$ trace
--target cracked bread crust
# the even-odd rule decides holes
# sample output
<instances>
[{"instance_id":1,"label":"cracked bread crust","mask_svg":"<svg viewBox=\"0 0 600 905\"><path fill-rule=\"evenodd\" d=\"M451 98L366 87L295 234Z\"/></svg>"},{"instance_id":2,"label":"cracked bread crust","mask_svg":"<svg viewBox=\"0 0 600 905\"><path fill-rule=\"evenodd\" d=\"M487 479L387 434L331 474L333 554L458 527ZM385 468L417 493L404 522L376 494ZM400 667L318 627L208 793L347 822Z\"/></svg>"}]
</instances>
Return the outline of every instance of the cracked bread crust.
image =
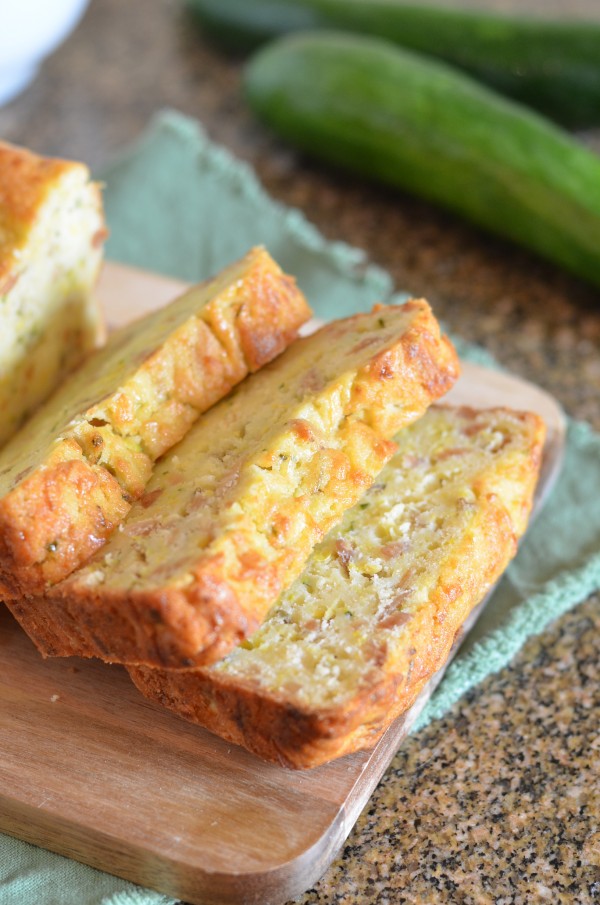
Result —
<instances>
[{"instance_id":1,"label":"cracked bread crust","mask_svg":"<svg viewBox=\"0 0 600 905\"><path fill-rule=\"evenodd\" d=\"M216 660L256 629L283 589L299 574L315 543L367 489L396 448L389 438L400 428L420 416L432 401L445 393L458 376L458 361L425 301L418 300L333 322L306 339L299 340L275 362L251 377L201 419L183 441L158 463L146 492L102 551L72 577L51 589L43 600L19 601L11 607L43 654L95 656L112 661L185 668Z\"/></svg>"},{"instance_id":2,"label":"cracked bread crust","mask_svg":"<svg viewBox=\"0 0 600 905\"><path fill-rule=\"evenodd\" d=\"M145 696L265 759L291 768L305 769L374 744L392 721L410 707L433 674L444 664L468 614L498 578L513 555L528 521L546 431L538 416L501 409L482 411L433 407L419 422L398 435L399 451L370 491L316 549L299 579L285 591L257 633L214 666L183 672L129 666L132 681Z\"/></svg>"},{"instance_id":3,"label":"cracked bread crust","mask_svg":"<svg viewBox=\"0 0 600 905\"><path fill-rule=\"evenodd\" d=\"M303 295L262 248L257 248L213 279L193 289L167 307L118 332L68 380L0 454L0 586L7 598L44 593L46 589L71 573L101 547L145 489L156 460L183 437L200 414L224 396L237 383L281 352L296 337L299 327L311 316Z\"/></svg>"},{"instance_id":4,"label":"cracked bread crust","mask_svg":"<svg viewBox=\"0 0 600 905\"><path fill-rule=\"evenodd\" d=\"M93 290L102 258L102 247L106 235L99 186L91 181L88 169L81 163L42 157L22 148L0 142L0 307L2 311L2 330L0 334L0 445L6 442L36 408L100 341L103 332L100 309L93 297Z\"/></svg>"},{"instance_id":5,"label":"cracked bread crust","mask_svg":"<svg viewBox=\"0 0 600 905\"><path fill-rule=\"evenodd\" d=\"M40 209L63 176L74 171L80 171L87 180L89 173L84 164L53 158L42 157L24 148L0 142L0 296L15 282L14 267L40 214ZM94 185L93 190L99 203L100 199L98 186ZM104 237L104 230L102 225L102 234L95 239L99 245Z\"/></svg>"}]
</instances>

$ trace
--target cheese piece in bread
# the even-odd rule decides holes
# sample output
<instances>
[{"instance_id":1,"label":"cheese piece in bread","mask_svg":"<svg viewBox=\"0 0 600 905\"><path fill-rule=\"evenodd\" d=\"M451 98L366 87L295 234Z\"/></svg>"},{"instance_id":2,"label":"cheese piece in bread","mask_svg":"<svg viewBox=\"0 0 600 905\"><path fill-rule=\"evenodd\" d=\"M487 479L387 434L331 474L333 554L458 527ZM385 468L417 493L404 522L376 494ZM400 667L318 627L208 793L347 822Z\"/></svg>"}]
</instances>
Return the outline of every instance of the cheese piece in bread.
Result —
<instances>
[{"instance_id":1,"label":"cheese piece in bread","mask_svg":"<svg viewBox=\"0 0 600 905\"><path fill-rule=\"evenodd\" d=\"M184 672L129 667L134 683L149 698L266 759L294 768L306 768L374 744L394 718L408 709L431 676L443 665L469 611L482 599L508 563L527 524L544 441L544 427L538 416L501 409L485 411L432 407L420 421L397 435L398 451L374 485L314 551L301 576L282 595L259 630L225 658L210 667Z\"/></svg>"},{"instance_id":2,"label":"cheese piece in bread","mask_svg":"<svg viewBox=\"0 0 600 905\"><path fill-rule=\"evenodd\" d=\"M314 334L293 344L278 360L251 377L198 421L183 441L158 463L145 493L99 555L40 600L16 602L12 610L41 650L47 654L99 656L106 660L184 668L217 659L256 629L279 594L299 574L315 543L365 491L396 448L389 438L401 427L419 417L432 402L450 388L459 371L456 357L425 301L413 301L330 323Z\"/></svg>"},{"instance_id":3,"label":"cheese piece in bread","mask_svg":"<svg viewBox=\"0 0 600 905\"><path fill-rule=\"evenodd\" d=\"M0 447L13 434L27 417L99 342L101 330L101 317L92 292L100 265L105 232L99 186L90 181L89 172L83 164L38 156L27 150L0 142L0 308L2 323L0 334Z\"/></svg>"},{"instance_id":4,"label":"cheese piece in bread","mask_svg":"<svg viewBox=\"0 0 600 905\"><path fill-rule=\"evenodd\" d=\"M77 568L104 542L144 490L156 459L181 439L200 414L225 395L237 383L277 355L296 337L298 329L311 315L303 295L263 249L257 248L213 279L193 289L169 305L112 335L108 343L78 370L0 453L0 579L6 598L42 592Z\"/></svg>"}]
</instances>

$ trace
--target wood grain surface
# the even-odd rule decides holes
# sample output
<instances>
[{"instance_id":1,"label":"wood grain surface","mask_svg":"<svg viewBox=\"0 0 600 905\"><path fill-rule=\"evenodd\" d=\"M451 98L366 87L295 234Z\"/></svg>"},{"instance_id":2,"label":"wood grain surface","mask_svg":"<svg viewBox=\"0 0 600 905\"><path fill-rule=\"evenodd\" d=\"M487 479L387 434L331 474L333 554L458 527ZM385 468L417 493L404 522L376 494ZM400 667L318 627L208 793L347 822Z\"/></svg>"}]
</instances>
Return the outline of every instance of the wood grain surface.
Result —
<instances>
[{"instance_id":1,"label":"wood grain surface","mask_svg":"<svg viewBox=\"0 0 600 905\"><path fill-rule=\"evenodd\" d=\"M199 905L223 903L274 905L301 893L321 875L343 843L374 788L442 674L436 676L407 715L395 722L371 752L358 753L302 774L268 764L153 705L138 694L123 669L93 661L44 660L5 610L0 615L0 830L107 871ZM479 406L504 404L538 411L548 424L548 436L537 505L557 475L565 430L562 413L550 395L518 378L466 364L463 375L448 401ZM118 265L108 265L99 286L109 325L114 327L164 302L183 287L177 281L152 277Z\"/></svg>"}]
</instances>

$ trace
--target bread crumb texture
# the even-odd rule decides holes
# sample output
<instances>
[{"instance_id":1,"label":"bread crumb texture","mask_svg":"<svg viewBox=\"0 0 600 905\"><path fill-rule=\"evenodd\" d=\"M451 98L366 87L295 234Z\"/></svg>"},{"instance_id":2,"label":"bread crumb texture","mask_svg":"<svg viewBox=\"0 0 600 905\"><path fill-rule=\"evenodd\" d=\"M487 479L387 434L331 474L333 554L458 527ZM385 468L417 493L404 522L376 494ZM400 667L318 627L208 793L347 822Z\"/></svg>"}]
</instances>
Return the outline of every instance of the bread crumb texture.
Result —
<instances>
[{"instance_id":1,"label":"bread crumb texture","mask_svg":"<svg viewBox=\"0 0 600 905\"><path fill-rule=\"evenodd\" d=\"M181 439L200 415L247 375L275 357L296 337L298 329L311 314L303 295L263 249L257 248L213 279L194 288L168 306L113 334L105 347L89 358L0 453L0 584L7 598L43 593L48 587L66 577L105 542L146 488L155 460Z\"/></svg>"},{"instance_id":2,"label":"bread crumb texture","mask_svg":"<svg viewBox=\"0 0 600 905\"><path fill-rule=\"evenodd\" d=\"M3 324L0 333L0 446L8 440L35 409L99 342L101 334L100 312L92 294L101 261L105 231L99 186L90 181L88 170L83 164L41 157L21 148L0 142L0 316Z\"/></svg>"},{"instance_id":3,"label":"bread crumb texture","mask_svg":"<svg viewBox=\"0 0 600 905\"><path fill-rule=\"evenodd\" d=\"M52 589L44 601L22 602L16 614L45 654L97 656L113 661L185 668L216 660L258 628L272 604L301 571L313 547L368 488L396 448L390 438L401 427L415 419L453 384L459 370L454 350L443 337L426 301L413 301L330 323L318 332L293 344L278 360L251 377L198 421L182 442L158 462L149 487L103 550L69 579Z\"/></svg>"},{"instance_id":4,"label":"bread crumb texture","mask_svg":"<svg viewBox=\"0 0 600 905\"><path fill-rule=\"evenodd\" d=\"M299 578L282 594L261 627L235 650L211 667L183 672L143 668L129 669L136 686L150 698L267 759L296 768L306 768L375 743L392 720L410 706L433 673L446 661L456 636L470 610L484 597L516 551L517 540L525 530L538 474L545 430L538 416L501 409L481 411L434 407L418 422L397 435L398 450L377 481L316 548Z\"/></svg>"}]
</instances>

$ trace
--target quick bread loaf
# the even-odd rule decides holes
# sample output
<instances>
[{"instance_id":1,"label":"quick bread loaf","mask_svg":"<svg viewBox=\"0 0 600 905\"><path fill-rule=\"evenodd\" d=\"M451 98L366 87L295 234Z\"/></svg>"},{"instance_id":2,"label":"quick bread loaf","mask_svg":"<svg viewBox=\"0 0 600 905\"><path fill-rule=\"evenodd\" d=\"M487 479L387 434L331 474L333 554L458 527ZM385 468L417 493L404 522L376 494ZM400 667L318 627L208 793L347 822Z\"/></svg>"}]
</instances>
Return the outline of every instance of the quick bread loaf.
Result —
<instances>
[{"instance_id":1,"label":"quick bread loaf","mask_svg":"<svg viewBox=\"0 0 600 905\"><path fill-rule=\"evenodd\" d=\"M301 571L313 547L368 488L397 448L389 439L449 389L459 372L455 351L442 335L426 301L414 300L400 306L378 307L371 313L332 322L313 335L295 342L281 357L244 382L196 423L181 443L159 461L143 496L134 504L123 526L88 564L39 599L13 601L10 607L44 654L98 656L109 661L184 668L215 661L257 629L272 604Z\"/></svg>"},{"instance_id":2,"label":"quick bread loaf","mask_svg":"<svg viewBox=\"0 0 600 905\"><path fill-rule=\"evenodd\" d=\"M135 684L148 698L274 763L306 769L374 744L396 716L406 711L448 655L465 619L505 569L527 524L542 454L545 427L537 415L507 411L430 406L452 387L460 370L455 352L423 299L332 322L308 338L292 342L311 313L302 294L261 247L159 311L114 334L105 347L80 363L100 340L100 319L91 292L99 267L105 232L99 190L82 164L51 160L0 143L0 299L6 318L0 340L0 447L0 513L0 595L44 655L97 657L126 665Z\"/></svg>"},{"instance_id":3,"label":"quick bread loaf","mask_svg":"<svg viewBox=\"0 0 600 905\"><path fill-rule=\"evenodd\" d=\"M183 672L140 667L128 669L135 684L147 697L266 759L292 768L308 768L375 743L392 720L410 706L433 673L444 663L468 613L482 599L512 558L528 520L544 441L544 425L536 415L498 409L485 411L433 407L417 423L397 434L398 450L370 490L314 550L302 574L281 596L260 628L227 656L212 666Z\"/></svg>"},{"instance_id":4,"label":"quick bread loaf","mask_svg":"<svg viewBox=\"0 0 600 905\"><path fill-rule=\"evenodd\" d=\"M303 295L263 249L257 248L213 279L194 288L168 306L113 334L106 346L87 360L0 453L0 590L6 599L44 593L48 587L66 577L102 545L143 493L157 459L181 439L200 415L247 375L275 357L296 337L298 329L311 314Z\"/></svg>"},{"instance_id":5,"label":"quick bread loaf","mask_svg":"<svg viewBox=\"0 0 600 905\"><path fill-rule=\"evenodd\" d=\"M102 332L100 312L92 293L101 261L105 231L99 186L90 180L89 171L83 164L39 156L27 150L0 142L0 309L3 317L0 335L0 447L4 444L29 415L98 343Z\"/></svg>"}]
</instances>

